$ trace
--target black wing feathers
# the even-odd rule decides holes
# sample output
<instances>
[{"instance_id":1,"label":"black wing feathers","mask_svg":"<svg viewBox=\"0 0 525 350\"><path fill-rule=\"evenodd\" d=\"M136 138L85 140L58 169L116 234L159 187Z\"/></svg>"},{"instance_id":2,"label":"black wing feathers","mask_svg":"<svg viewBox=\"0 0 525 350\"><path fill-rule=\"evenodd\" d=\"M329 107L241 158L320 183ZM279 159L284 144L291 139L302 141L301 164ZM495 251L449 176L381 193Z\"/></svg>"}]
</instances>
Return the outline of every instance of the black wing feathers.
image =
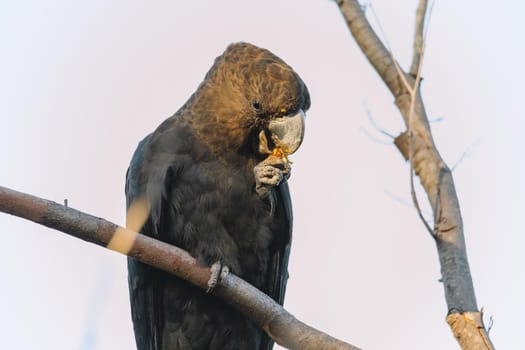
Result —
<instances>
[{"instance_id":1,"label":"black wing feathers","mask_svg":"<svg viewBox=\"0 0 525 350\"><path fill-rule=\"evenodd\" d=\"M269 119L287 112L306 111L310 105L308 90L297 74L285 63L270 52L246 43L231 44L222 56L218 58L195 93L175 115L165 120L155 131L140 142L131 160L126 179L126 202L129 209L136 201L148 208L147 217L140 232L185 249L201 263L209 266L217 261L282 304L288 276L287 268L291 243L292 215L289 191L286 181L272 189L275 204L272 208L267 200L260 197L255 190L254 166L268 156L257 147L259 134L268 128ZM271 350L274 344L259 327L232 307L183 280L152 268L132 259L128 259L130 301L138 350ZM265 113L254 113L253 100L258 101Z\"/></svg>"}]
</instances>

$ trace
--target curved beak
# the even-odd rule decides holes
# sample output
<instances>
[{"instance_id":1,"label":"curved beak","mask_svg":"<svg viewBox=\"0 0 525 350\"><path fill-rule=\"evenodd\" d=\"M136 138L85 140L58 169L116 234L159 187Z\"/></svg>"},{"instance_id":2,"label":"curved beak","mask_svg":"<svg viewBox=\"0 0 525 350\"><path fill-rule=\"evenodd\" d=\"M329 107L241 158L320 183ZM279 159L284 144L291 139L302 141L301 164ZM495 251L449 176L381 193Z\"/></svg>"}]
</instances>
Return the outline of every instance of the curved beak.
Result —
<instances>
[{"instance_id":1,"label":"curved beak","mask_svg":"<svg viewBox=\"0 0 525 350\"><path fill-rule=\"evenodd\" d=\"M300 146L304 137L305 123L305 112L301 109L296 114L279 118L273 119L269 122L268 129L270 132L272 140L276 147L280 149L285 155L293 154Z\"/></svg>"}]
</instances>

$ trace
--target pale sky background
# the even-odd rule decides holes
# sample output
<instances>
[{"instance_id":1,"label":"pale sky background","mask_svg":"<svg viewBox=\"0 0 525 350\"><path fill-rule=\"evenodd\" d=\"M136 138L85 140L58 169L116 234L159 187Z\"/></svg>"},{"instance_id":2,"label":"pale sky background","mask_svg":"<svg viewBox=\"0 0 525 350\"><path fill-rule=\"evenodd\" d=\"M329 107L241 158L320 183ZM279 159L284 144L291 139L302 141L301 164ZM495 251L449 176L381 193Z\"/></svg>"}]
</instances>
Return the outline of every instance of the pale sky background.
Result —
<instances>
[{"instance_id":1,"label":"pale sky background","mask_svg":"<svg viewBox=\"0 0 525 350\"><path fill-rule=\"evenodd\" d=\"M393 145L376 142L366 135L388 142L369 122L364 105L368 105L376 123L395 136L405 128L388 91L358 49L333 1L132 1L0 0L0 185L60 202L67 198L72 207L124 224L124 173L138 141L179 108L195 89L216 57L232 42L247 41L272 50L298 71L311 91L312 107L308 114L306 141L295 156L291 187L296 218L286 308L302 321L365 349L458 349L444 318L447 313L435 246L410 204L408 168ZM424 68L423 94L430 118L440 120L432 124L435 140L445 160L453 167L466 151L467 155L453 171L464 220L469 257L479 306L495 320L490 336L500 349L524 349L525 243L522 220L525 211L524 120L525 4L520 0L498 1L436 1L433 11ZM125 257L23 220L0 213L0 342L3 349L58 349L101 350L134 348L127 291ZM373 0L373 6L395 54L404 67L409 65L416 0Z\"/></svg>"}]
</instances>

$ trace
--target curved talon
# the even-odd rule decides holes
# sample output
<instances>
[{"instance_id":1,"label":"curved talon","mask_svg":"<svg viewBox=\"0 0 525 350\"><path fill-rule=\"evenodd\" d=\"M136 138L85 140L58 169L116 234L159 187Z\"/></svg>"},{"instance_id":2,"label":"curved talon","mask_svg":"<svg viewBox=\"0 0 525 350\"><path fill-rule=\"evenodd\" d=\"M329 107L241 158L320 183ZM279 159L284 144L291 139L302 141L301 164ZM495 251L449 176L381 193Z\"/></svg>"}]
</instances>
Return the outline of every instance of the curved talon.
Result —
<instances>
[{"instance_id":1,"label":"curved talon","mask_svg":"<svg viewBox=\"0 0 525 350\"><path fill-rule=\"evenodd\" d=\"M228 266L222 266L221 270L220 277L221 280L225 278L229 273L230 271Z\"/></svg>"},{"instance_id":2,"label":"curved talon","mask_svg":"<svg viewBox=\"0 0 525 350\"><path fill-rule=\"evenodd\" d=\"M229 268L227 266L223 266L221 262L217 260L210 268L211 272L210 277L207 284L208 284L208 288L206 289L206 293L211 293L220 281L220 279L224 278L229 272Z\"/></svg>"}]
</instances>

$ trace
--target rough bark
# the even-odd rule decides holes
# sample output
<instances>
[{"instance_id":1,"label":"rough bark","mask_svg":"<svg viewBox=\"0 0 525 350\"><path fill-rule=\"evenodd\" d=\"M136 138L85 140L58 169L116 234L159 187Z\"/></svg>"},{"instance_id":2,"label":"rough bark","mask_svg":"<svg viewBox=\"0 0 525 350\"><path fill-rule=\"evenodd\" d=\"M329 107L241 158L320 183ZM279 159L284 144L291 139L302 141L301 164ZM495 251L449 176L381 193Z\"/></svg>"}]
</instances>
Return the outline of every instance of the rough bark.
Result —
<instances>
[{"instance_id":1,"label":"rough bark","mask_svg":"<svg viewBox=\"0 0 525 350\"><path fill-rule=\"evenodd\" d=\"M23 218L98 245L132 257L142 262L180 277L203 289L207 289L211 274L210 268L201 265L187 252L179 248L119 226L113 223L60 204L0 186L0 211ZM358 350L360 349L328 335L299 321L271 298L232 273L222 275L217 285L211 292L238 309L258 324L277 343L289 349L304 350Z\"/></svg>"},{"instance_id":2,"label":"rough bark","mask_svg":"<svg viewBox=\"0 0 525 350\"><path fill-rule=\"evenodd\" d=\"M427 5L427 0L420 0L416 16L416 27L414 45L414 55L409 75L403 72L391 54L378 37L367 20L360 5L357 0L336 0L339 8L353 36L366 57L392 93L396 104L404 120L407 130L396 139L395 143L405 159L410 162L410 166L418 177L426 193L434 214L434 226L431 230L432 236L436 242L448 310L447 320L462 349L493 349L477 305L466 250L461 213L451 171L441 157L434 142L419 87L420 70L424 49L423 30Z\"/></svg>"}]
</instances>

